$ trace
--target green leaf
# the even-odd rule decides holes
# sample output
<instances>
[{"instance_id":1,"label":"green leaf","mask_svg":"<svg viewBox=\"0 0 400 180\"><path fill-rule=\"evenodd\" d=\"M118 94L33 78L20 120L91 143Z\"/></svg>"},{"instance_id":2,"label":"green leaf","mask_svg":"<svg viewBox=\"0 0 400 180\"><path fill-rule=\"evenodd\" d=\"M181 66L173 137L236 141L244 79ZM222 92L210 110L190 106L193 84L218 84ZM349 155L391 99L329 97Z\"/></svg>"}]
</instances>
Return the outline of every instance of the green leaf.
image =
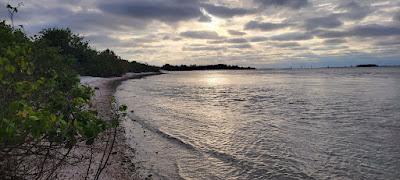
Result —
<instances>
[{"instance_id":1,"label":"green leaf","mask_svg":"<svg viewBox=\"0 0 400 180\"><path fill-rule=\"evenodd\" d=\"M29 116L29 119L33 121L36 121L41 120L36 116L31 116L33 115Z\"/></svg>"},{"instance_id":2,"label":"green leaf","mask_svg":"<svg viewBox=\"0 0 400 180\"><path fill-rule=\"evenodd\" d=\"M119 107L119 111L126 111L127 110L127 106L126 105L122 105Z\"/></svg>"},{"instance_id":3,"label":"green leaf","mask_svg":"<svg viewBox=\"0 0 400 180\"><path fill-rule=\"evenodd\" d=\"M10 73L14 73L15 71L15 67L11 65L6 65L5 68L6 71Z\"/></svg>"}]
</instances>

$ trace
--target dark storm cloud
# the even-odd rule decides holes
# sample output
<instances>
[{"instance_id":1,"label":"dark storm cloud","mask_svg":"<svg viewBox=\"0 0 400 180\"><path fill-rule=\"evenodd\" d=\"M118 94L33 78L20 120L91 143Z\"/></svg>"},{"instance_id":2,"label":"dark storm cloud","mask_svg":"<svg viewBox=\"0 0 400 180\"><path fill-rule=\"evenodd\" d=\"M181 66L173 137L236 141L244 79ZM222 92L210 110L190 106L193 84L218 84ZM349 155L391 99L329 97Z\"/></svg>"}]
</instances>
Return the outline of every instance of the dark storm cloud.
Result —
<instances>
[{"instance_id":1,"label":"dark storm cloud","mask_svg":"<svg viewBox=\"0 0 400 180\"><path fill-rule=\"evenodd\" d=\"M252 0L255 2L262 5L267 7L269 6L282 7L286 7L294 9L298 9L306 6L309 4L308 0Z\"/></svg>"},{"instance_id":2,"label":"dark storm cloud","mask_svg":"<svg viewBox=\"0 0 400 180\"><path fill-rule=\"evenodd\" d=\"M244 32L233 30L228 30L228 32L230 35L234 35L239 36L246 35L246 33Z\"/></svg>"},{"instance_id":3,"label":"dark storm cloud","mask_svg":"<svg viewBox=\"0 0 400 180\"><path fill-rule=\"evenodd\" d=\"M234 8L222 6L210 4L202 4L201 6L209 13L216 16L224 18L230 18L236 16L240 16L244 15L251 14L255 13L255 10L240 8Z\"/></svg>"},{"instance_id":4,"label":"dark storm cloud","mask_svg":"<svg viewBox=\"0 0 400 180\"><path fill-rule=\"evenodd\" d=\"M400 26L389 26L374 24L369 24L371 25L367 25L357 26L352 28L346 31L321 31L317 32L317 36L319 37L328 38L351 37L369 37L390 36L400 36Z\"/></svg>"},{"instance_id":5,"label":"dark storm cloud","mask_svg":"<svg viewBox=\"0 0 400 180\"><path fill-rule=\"evenodd\" d=\"M199 2L196 0L135 0L131 1L119 1L117 2L113 1L109 1L105 3L100 3L98 6L101 10L107 13L123 16L134 18L148 19L152 19L167 22L174 22L192 19L201 17L203 14L199 7Z\"/></svg>"},{"instance_id":6,"label":"dark storm cloud","mask_svg":"<svg viewBox=\"0 0 400 180\"><path fill-rule=\"evenodd\" d=\"M313 35L312 35L309 33L300 33L297 32L293 33L288 33L271 37L270 40L279 41L297 41L308 40L313 39Z\"/></svg>"},{"instance_id":7,"label":"dark storm cloud","mask_svg":"<svg viewBox=\"0 0 400 180\"><path fill-rule=\"evenodd\" d=\"M220 36L219 36L217 32L213 31L185 31L187 32L183 32L179 34L183 37L195 39L219 39L222 37Z\"/></svg>"},{"instance_id":8,"label":"dark storm cloud","mask_svg":"<svg viewBox=\"0 0 400 180\"><path fill-rule=\"evenodd\" d=\"M246 22L244 29L249 30L254 30L269 31L276 30L284 28L291 26L290 24L282 23L271 23L263 22L251 21L247 23Z\"/></svg>"},{"instance_id":9,"label":"dark storm cloud","mask_svg":"<svg viewBox=\"0 0 400 180\"><path fill-rule=\"evenodd\" d=\"M318 28L335 28L341 26L343 23L336 17L338 16L331 15L329 16L323 17L319 17L308 19L306 20L305 24L305 28L309 30L315 29Z\"/></svg>"}]
</instances>

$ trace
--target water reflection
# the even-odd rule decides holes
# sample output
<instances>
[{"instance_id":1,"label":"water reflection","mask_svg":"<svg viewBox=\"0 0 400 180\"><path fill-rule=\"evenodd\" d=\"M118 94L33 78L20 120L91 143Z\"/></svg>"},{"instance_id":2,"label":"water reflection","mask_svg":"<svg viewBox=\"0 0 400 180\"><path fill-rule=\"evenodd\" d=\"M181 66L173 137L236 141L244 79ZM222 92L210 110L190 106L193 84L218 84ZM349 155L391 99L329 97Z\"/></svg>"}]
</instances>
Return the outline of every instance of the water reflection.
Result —
<instances>
[{"instance_id":1,"label":"water reflection","mask_svg":"<svg viewBox=\"0 0 400 180\"><path fill-rule=\"evenodd\" d=\"M280 179L395 179L400 176L398 169L400 169L400 144L396 142L396 135L400 134L400 68L382 69L336 69L277 71L216 71L173 73L137 81L125 82L122 88L128 91L119 91L117 95L122 103L128 104L129 108L134 109L142 124L151 129L154 134L149 142L163 150L167 156L149 158L162 158L176 162L179 176L197 179ZM170 166L164 164L156 167Z\"/></svg>"}]
</instances>

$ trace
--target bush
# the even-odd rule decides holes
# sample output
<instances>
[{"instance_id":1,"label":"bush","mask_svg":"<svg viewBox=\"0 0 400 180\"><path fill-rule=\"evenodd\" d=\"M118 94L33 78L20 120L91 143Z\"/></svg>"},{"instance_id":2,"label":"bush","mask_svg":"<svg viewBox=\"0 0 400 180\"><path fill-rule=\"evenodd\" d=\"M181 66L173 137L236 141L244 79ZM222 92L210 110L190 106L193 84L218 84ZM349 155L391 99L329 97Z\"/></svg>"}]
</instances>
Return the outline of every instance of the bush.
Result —
<instances>
[{"instance_id":1,"label":"bush","mask_svg":"<svg viewBox=\"0 0 400 180\"><path fill-rule=\"evenodd\" d=\"M95 178L99 177L101 172L105 167L116 137L116 128L118 124L119 113L108 122L99 119L96 111L90 110L90 101L94 91L90 88L79 84L79 75L99 76L103 77L118 76L128 72L138 72L159 71L158 67L136 62L129 62L119 57L111 49L99 52L89 46L88 42L84 41L83 37L75 34L69 29L52 28L43 30L32 38L27 37L23 31L6 24L3 20L0 25L0 169L1 179L38 179L43 178L50 179L61 164L69 161L71 150L83 141L90 146L101 133L110 135L104 149L102 159L96 172ZM8 6L12 15L17 12L17 7ZM121 106L117 111L126 111L126 106ZM89 163L87 173L91 167ZM112 127L112 131L107 131Z\"/></svg>"},{"instance_id":2,"label":"bush","mask_svg":"<svg viewBox=\"0 0 400 180\"><path fill-rule=\"evenodd\" d=\"M85 141L90 145L97 136L111 126L97 117L96 112L88 109L93 92L91 88L80 85L78 75L72 67L73 57L66 55L57 48L48 46L48 42L38 41L33 42L26 37L22 31L13 29L3 21L0 25L0 98L0 172L2 178L9 179L28 177L40 177L46 174L50 177L59 164L70 150L80 141ZM51 166L45 166L45 161L51 162ZM37 157L43 161L38 162Z\"/></svg>"}]
</instances>

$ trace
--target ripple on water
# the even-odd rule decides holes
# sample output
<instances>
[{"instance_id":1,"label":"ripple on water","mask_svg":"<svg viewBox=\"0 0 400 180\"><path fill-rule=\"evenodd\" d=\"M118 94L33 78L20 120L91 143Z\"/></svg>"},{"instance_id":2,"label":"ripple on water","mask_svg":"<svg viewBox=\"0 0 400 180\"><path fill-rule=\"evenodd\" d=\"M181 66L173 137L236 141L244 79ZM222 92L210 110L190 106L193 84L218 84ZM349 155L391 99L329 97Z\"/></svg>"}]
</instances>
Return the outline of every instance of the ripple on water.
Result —
<instances>
[{"instance_id":1,"label":"ripple on water","mask_svg":"<svg viewBox=\"0 0 400 180\"><path fill-rule=\"evenodd\" d=\"M174 73L137 80L124 82L116 94L120 102L128 105L130 109L134 109L139 124L150 131L146 141L142 142L143 152L149 151L146 147L158 148L164 152L154 156L145 156L149 162L156 163L162 159L166 162L175 162L175 170L164 169L160 174L177 174L165 178L180 177L191 179L397 179L400 175L400 144L398 140L400 133L400 68L332 69L263 71L211 71ZM163 165L154 165L151 171L155 171Z\"/></svg>"}]
</instances>

